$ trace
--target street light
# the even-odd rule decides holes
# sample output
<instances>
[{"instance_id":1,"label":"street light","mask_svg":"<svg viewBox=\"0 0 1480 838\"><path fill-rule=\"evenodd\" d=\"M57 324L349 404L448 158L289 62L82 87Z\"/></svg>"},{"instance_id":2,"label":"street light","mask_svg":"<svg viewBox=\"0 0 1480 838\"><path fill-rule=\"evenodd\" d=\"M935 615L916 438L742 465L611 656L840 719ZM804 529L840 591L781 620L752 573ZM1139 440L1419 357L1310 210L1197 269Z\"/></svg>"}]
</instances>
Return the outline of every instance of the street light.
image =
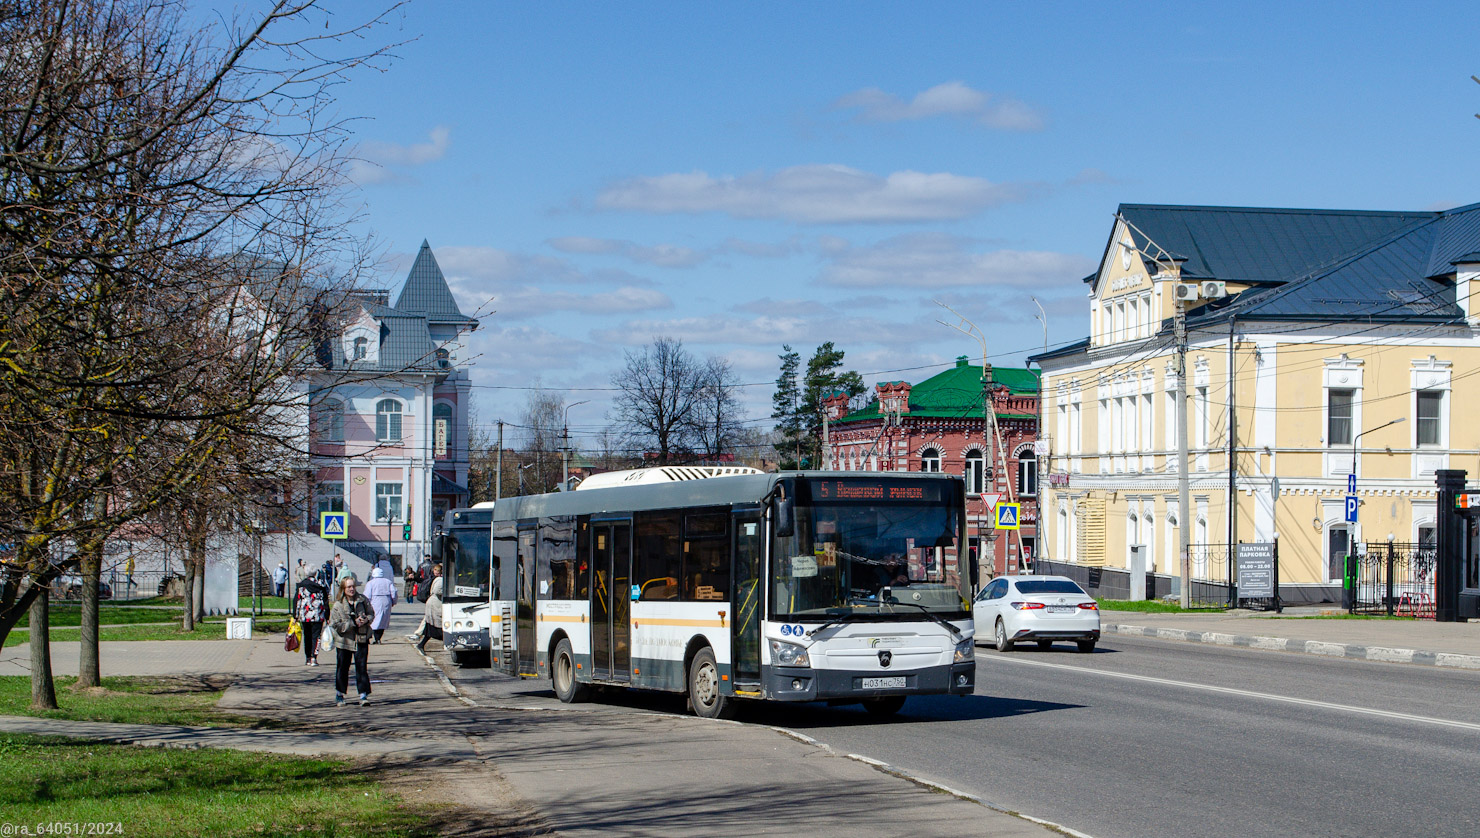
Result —
<instances>
[{"instance_id":1,"label":"street light","mask_svg":"<svg viewBox=\"0 0 1480 838\"><path fill-rule=\"evenodd\" d=\"M518 478L519 496L525 496L525 489L524 472L525 470L538 464L537 462L531 462L518 467Z\"/></svg>"},{"instance_id":2,"label":"street light","mask_svg":"<svg viewBox=\"0 0 1480 838\"><path fill-rule=\"evenodd\" d=\"M561 491L565 491L568 487L568 461L569 445L568 441L569 437L568 430L568 412L572 407L584 404L589 403L589 400L582 400L565 406L564 410L563 433L562 456L562 478Z\"/></svg>"},{"instance_id":3,"label":"street light","mask_svg":"<svg viewBox=\"0 0 1480 838\"><path fill-rule=\"evenodd\" d=\"M1400 423L1405 422L1407 417L1400 417L1381 425L1360 432L1354 436L1352 445L1353 449L1352 469L1351 472L1354 478L1357 472L1357 442L1361 436Z\"/></svg>"}]
</instances>

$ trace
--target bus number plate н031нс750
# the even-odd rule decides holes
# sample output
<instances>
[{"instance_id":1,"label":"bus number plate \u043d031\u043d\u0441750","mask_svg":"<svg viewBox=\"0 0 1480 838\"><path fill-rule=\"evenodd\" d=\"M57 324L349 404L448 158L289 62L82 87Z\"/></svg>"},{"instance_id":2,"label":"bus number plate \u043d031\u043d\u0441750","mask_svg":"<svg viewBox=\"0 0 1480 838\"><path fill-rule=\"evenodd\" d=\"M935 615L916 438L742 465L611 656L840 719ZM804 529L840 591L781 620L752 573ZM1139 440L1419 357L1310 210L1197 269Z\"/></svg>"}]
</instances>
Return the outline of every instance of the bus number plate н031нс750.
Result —
<instances>
[{"instance_id":1,"label":"bus number plate \u043d031\u043d\u0441750","mask_svg":"<svg viewBox=\"0 0 1480 838\"><path fill-rule=\"evenodd\" d=\"M879 689L902 688L906 687L906 678L901 676L894 677L870 677L861 679L861 689Z\"/></svg>"}]
</instances>

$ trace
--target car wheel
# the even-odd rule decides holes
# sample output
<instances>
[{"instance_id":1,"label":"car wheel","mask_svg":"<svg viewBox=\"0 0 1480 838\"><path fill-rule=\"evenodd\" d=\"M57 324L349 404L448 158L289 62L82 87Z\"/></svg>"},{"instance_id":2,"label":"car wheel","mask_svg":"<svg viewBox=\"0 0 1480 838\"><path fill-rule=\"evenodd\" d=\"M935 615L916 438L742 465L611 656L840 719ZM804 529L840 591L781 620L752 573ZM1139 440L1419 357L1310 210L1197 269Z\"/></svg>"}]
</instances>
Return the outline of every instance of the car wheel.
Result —
<instances>
[{"instance_id":1,"label":"car wheel","mask_svg":"<svg viewBox=\"0 0 1480 838\"><path fill-rule=\"evenodd\" d=\"M551 670L552 685L558 699L563 703L575 703L584 701L588 693L587 686L576 682L575 669L571 645L568 639L562 639L557 645L554 655Z\"/></svg>"},{"instance_id":2,"label":"car wheel","mask_svg":"<svg viewBox=\"0 0 1480 838\"><path fill-rule=\"evenodd\" d=\"M996 623L995 630L995 647L998 652L1009 652L1012 648L1012 641L1008 638L1004 622L999 618Z\"/></svg>"},{"instance_id":3,"label":"car wheel","mask_svg":"<svg viewBox=\"0 0 1480 838\"><path fill-rule=\"evenodd\" d=\"M1077 647L1079 652L1084 653L1091 653L1095 650L1096 642L1094 639L1077 641Z\"/></svg>"},{"instance_id":4,"label":"car wheel","mask_svg":"<svg viewBox=\"0 0 1480 838\"><path fill-rule=\"evenodd\" d=\"M1053 645L1051 640L1039 640L1037 643L1038 648L1043 651L1047 651L1051 649L1052 645Z\"/></svg>"},{"instance_id":5,"label":"car wheel","mask_svg":"<svg viewBox=\"0 0 1480 838\"><path fill-rule=\"evenodd\" d=\"M721 693L721 684L716 661L712 650L708 646L697 653L690 665L688 679L689 702L696 716L713 719L726 719L733 716L736 708L734 699Z\"/></svg>"},{"instance_id":6,"label":"car wheel","mask_svg":"<svg viewBox=\"0 0 1480 838\"><path fill-rule=\"evenodd\" d=\"M871 716L886 717L895 715L903 706L906 700L906 696L889 696L885 697L863 700L862 705Z\"/></svg>"}]
</instances>

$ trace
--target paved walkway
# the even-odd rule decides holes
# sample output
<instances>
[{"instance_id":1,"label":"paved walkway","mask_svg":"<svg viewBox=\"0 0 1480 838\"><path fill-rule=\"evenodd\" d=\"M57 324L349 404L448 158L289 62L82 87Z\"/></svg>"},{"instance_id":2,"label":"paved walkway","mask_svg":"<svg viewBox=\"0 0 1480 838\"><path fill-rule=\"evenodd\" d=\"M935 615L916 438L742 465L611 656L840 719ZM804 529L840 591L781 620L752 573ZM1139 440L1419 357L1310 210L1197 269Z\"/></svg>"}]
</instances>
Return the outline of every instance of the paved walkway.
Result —
<instances>
[{"instance_id":1,"label":"paved walkway","mask_svg":"<svg viewBox=\"0 0 1480 838\"><path fill-rule=\"evenodd\" d=\"M1319 609L1301 609L1280 617L1271 613L1239 611L1211 614L1158 614L1107 610L1101 613L1104 632L1140 635L1167 639L1400 663L1480 669L1480 622L1442 623L1426 620L1370 619L1310 619Z\"/></svg>"}]
</instances>

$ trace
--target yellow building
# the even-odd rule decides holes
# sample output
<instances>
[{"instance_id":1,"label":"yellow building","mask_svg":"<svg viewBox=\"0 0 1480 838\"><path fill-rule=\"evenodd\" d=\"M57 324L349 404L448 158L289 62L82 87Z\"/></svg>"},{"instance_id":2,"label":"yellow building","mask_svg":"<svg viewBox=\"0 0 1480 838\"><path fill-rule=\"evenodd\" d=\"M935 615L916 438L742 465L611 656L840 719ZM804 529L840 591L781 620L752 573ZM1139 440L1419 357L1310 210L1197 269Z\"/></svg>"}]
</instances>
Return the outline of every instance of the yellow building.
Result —
<instances>
[{"instance_id":1,"label":"yellow building","mask_svg":"<svg viewBox=\"0 0 1480 838\"><path fill-rule=\"evenodd\" d=\"M1182 574L1178 527L1190 525L1192 580L1226 583L1228 544L1279 539L1281 592L1287 602L1341 601L1342 557L1371 543L1423 543L1433 539L1436 468L1480 468L1480 426L1462 419L1475 413L1473 373L1480 371L1480 297L1470 298L1480 279L1480 205L1443 212L1385 212L1121 205L1097 272L1084 280L1089 287L1089 338L1032 359L1043 367L1043 434L1051 443L1042 490L1043 557L1054 563L1125 570L1137 544L1157 577L1156 594L1172 590ZM1190 509L1179 510L1174 310L1180 296L1187 315L1186 371ZM1357 522L1347 522L1346 501L1354 474Z\"/></svg>"}]
</instances>

